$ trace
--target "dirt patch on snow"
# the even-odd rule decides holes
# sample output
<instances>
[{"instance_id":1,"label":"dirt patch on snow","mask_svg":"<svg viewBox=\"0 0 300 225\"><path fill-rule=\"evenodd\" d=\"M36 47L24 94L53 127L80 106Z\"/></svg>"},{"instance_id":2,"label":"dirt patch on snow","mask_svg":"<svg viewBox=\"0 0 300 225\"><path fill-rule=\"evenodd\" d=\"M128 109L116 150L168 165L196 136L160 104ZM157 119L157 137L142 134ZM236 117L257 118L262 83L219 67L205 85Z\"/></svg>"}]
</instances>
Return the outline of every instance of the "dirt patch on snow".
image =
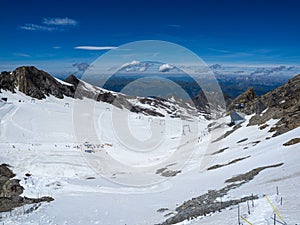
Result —
<instances>
[{"instance_id":1,"label":"dirt patch on snow","mask_svg":"<svg viewBox=\"0 0 300 225\"><path fill-rule=\"evenodd\" d=\"M224 182L229 183L230 183L242 181L243 183L243 181L247 182L251 180L262 171L269 168L273 168L278 167L283 165L283 163L278 163L280 164L276 164L268 166L259 167L252 170L243 174L240 174L228 179Z\"/></svg>"},{"instance_id":2,"label":"dirt patch on snow","mask_svg":"<svg viewBox=\"0 0 300 225\"><path fill-rule=\"evenodd\" d=\"M299 143L300 143L300 138L296 138L292 139L287 142L282 145L284 146L288 146L293 145Z\"/></svg>"},{"instance_id":3,"label":"dirt patch on snow","mask_svg":"<svg viewBox=\"0 0 300 225\"><path fill-rule=\"evenodd\" d=\"M212 155L220 154L221 153L230 148L228 147L224 147L226 148L223 148L211 154Z\"/></svg>"},{"instance_id":4,"label":"dirt patch on snow","mask_svg":"<svg viewBox=\"0 0 300 225\"><path fill-rule=\"evenodd\" d=\"M236 163L245 159L249 158L251 156L245 156L247 157L238 158L231 161L225 164L217 164L212 166L207 169L208 170L212 170L220 168L226 166Z\"/></svg>"}]
</instances>

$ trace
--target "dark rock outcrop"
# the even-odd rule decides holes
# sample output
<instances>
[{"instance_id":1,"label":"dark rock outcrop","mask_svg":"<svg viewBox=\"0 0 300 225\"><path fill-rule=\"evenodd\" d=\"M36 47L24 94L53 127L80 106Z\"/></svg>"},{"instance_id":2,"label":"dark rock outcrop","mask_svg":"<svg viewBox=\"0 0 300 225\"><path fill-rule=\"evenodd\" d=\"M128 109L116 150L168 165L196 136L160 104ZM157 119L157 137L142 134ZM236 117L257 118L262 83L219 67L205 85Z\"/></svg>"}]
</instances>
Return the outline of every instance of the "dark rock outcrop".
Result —
<instances>
[{"instance_id":1,"label":"dark rock outcrop","mask_svg":"<svg viewBox=\"0 0 300 225\"><path fill-rule=\"evenodd\" d=\"M46 201L47 202L53 201L54 199L50 197L44 197L36 199L29 198L20 196L23 192L24 188L19 184L20 180L16 179L12 179L15 175L10 169L8 165L6 164L1 164L0 167L0 212L4 212L9 211L17 207L19 207L26 204L30 204L42 202Z\"/></svg>"},{"instance_id":2,"label":"dark rock outcrop","mask_svg":"<svg viewBox=\"0 0 300 225\"><path fill-rule=\"evenodd\" d=\"M72 97L74 93L75 88L71 86L64 85L59 82L53 77L49 74L32 66L22 66L10 73L6 72L2 72L0 76L0 89L8 90L9 91L14 92L18 90L31 97L39 99L43 99L47 96L52 95L58 98L62 98L65 96L63 95Z\"/></svg>"},{"instance_id":3,"label":"dark rock outcrop","mask_svg":"<svg viewBox=\"0 0 300 225\"><path fill-rule=\"evenodd\" d=\"M271 119L279 119L275 126L270 129L270 132L275 132L274 136L279 135L291 130L300 126L300 74L291 79L285 84L259 97L255 96L253 90L249 90L245 93L238 97L230 107L231 110L235 105L234 103L244 102L243 108L241 106L238 110L248 115L255 114L250 120L248 125L261 125Z\"/></svg>"},{"instance_id":4,"label":"dark rock outcrop","mask_svg":"<svg viewBox=\"0 0 300 225\"><path fill-rule=\"evenodd\" d=\"M199 109L206 110L208 107L209 109L209 106L207 98L205 95L206 94L202 91L200 91L198 95L196 95L193 99L193 101L195 104Z\"/></svg>"},{"instance_id":5,"label":"dark rock outcrop","mask_svg":"<svg viewBox=\"0 0 300 225\"><path fill-rule=\"evenodd\" d=\"M73 85L73 86L77 87L77 85L78 85L80 81L75 75L71 74L71 75L67 77L64 81L68 83Z\"/></svg>"},{"instance_id":6,"label":"dark rock outcrop","mask_svg":"<svg viewBox=\"0 0 300 225\"><path fill-rule=\"evenodd\" d=\"M294 138L290 140L289 141L284 143L283 146L289 146L294 145L300 143L300 138Z\"/></svg>"},{"instance_id":7,"label":"dark rock outcrop","mask_svg":"<svg viewBox=\"0 0 300 225\"><path fill-rule=\"evenodd\" d=\"M230 100L231 101L229 96L221 92L217 91L207 91L205 92L201 90L198 95L192 98L193 103L199 111L205 113L207 119L211 119L213 117L218 117L222 115L226 109L226 105L228 105Z\"/></svg>"},{"instance_id":8,"label":"dark rock outcrop","mask_svg":"<svg viewBox=\"0 0 300 225\"><path fill-rule=\"evenodd\" d=\"M248 89L243 93L233 100L231 104L229 105L229 109L231 110L236 108L237 107L241 107L246 104L248 104L248 103L256 98L257 98L257 96L255 92L253 87L251 87Z\"/></svg>"}]
</instances>

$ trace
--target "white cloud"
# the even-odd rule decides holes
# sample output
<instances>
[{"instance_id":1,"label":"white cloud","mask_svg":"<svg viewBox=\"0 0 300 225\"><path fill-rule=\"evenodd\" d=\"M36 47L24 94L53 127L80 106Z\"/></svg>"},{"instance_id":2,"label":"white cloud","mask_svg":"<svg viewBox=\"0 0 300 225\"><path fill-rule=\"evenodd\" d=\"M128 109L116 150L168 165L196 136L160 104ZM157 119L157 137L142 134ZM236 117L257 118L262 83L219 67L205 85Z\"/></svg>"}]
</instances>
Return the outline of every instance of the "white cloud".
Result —
<instances>
[{"instance_id":1,"label":"white cloud","mask_svg":"<svg viewBox=\"0 0 300 225\"><path fill-rule=\"evenodd\" d=\"M22 26L20 26L20 29L31 31L51 31L58 30L54 27L51 27L38 25L34 24L26 24Z\"/></svg>"},{"instance_id":2,"label":"white cloud","mask_svg":"<svg viewBox=\"0 0 300 225\"><path fill-rule=\"evenodd\" d=\"M174 68L175 67L168 64L164 64L159 67L159 72L167 72Z\"/></svg>"},{"instance_id":3,"label":"white cloud","mask_svg":"<svg viewBox=\"0 0 300 225\"><path fill-rule=\"evenodd\" d=\"M29 31L63 31L67 28L71 26L75 26L79 23L76 20L72 19L65 17L67 18L44 18L42 22L42 25L36 24L26 24L18 28Z\"/></svg>"},{"instance_id":4,"label":"white cloud","mask_svg":"<svg viewBox=\"0 0 300 225\"><path fill-rule=\"evenodd\" d=\"M136 66L140 64L140 62L135 60L131 61L133 62L126 63L121 66L121 69L124 68L131 66Z\"/></svg>"},{"instance_id":5,"label":"white cloud","mask_svg":"<svg viewBox=\"0 0 300 225\"><path fill-rule=\"evenodd\" d=\"M43 24L47 25L58 26L75 26L79 23L76 20L65 17L66 18L44 18L43 20Z\"/></svg>"},{"instance_id":6,"label":"white cloud","mask_svg":"<svg viewBox=\"0 0 300 225\"><path fill-rule=\"evenodd\" d=\"M110 50L115 49L118 47L108 46L78 46L74 47L74 49L87 50L97 51L104 50Z\"/></svg>"}]
</instances>

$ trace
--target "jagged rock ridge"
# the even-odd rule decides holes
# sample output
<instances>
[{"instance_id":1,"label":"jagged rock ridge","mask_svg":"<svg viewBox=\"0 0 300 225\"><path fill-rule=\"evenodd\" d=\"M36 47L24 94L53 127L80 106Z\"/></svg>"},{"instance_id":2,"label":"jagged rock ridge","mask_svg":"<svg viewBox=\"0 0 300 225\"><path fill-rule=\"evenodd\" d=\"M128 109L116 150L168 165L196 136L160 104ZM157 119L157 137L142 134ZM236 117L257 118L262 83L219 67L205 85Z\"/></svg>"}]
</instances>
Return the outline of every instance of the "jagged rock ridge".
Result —
<instances>
[{"instance_id":1,"label":"jagged rock ridge","mask_svg":"<svg viewBox=\"0 0 300 225\"><path fill-rule=\"evenodd\" d=\"M43 99L47 96L52 95L58 98L63 98L65 94L65 96L73 97L74 95L75 87L71 86L64 85L56 80L56 79L49 74L32 66L28 67L26 66L22 66L10 73L8 72L2 72L0 78L0 89L8 90L9 91L14 92L18 90L31 97L39 99Z\"/></svg>"},{"instance_id":2,"label":"jagged rock ridge","mask_svg":"<svg viewBox=\"0 0 300 225\"><path fill-rule=\"evenodd\" d=\"M257 97L252 89L251 89L241 95L236 99L233 102L228 109L234 109L236 103L243 103L244 105L238 109L242 112L248 115L255 114L250 120L249 125L260 125L266 122L271 119L280 119L275 126L271 128L271 132L275 131L275 136L286 132L300 126L300 74L291 79L285 84L264 95Z\"/></svg>"}]
</instances>

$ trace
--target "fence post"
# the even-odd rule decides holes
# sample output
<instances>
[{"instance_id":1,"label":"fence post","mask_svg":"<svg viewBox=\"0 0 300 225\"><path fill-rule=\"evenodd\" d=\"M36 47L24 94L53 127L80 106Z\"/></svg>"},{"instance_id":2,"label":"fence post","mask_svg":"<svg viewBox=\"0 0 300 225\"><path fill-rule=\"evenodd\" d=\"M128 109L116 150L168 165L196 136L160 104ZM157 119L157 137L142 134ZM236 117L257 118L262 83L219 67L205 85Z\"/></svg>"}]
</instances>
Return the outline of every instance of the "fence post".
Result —
<instances>
[{"instance_id":1,"label":"fence post","mask_svg":"<svg viewBox=\"0 0 300 225\"><path fill-rule=\"evenodd\" d=\"M254 207L254 197L252 192L252 207Z\"/></svg>"},{"instance_id":2,"label":"fence post","mask_svg":"<svg viewBox=\"0 0 300 225\"><path fill-rule=\"evenodd\" d=\"M274 215L274 225L276 225L276 212Z\"/></svg>"},{"instance_id":3,"label":"fence post","mask_svg":"<svg viewBox=\"0 0 300 225\"><path fill-rule=\"evenodd\" d=\"M251 214L249 205L249 201L247 201L248 214L250 215Z\"/></svg>"},{"instance_id":4,"label":"fence post","mask_svg":"<svg viewBox=\"0 0 300 225\"><path fill-rule=\"evenodd\" d=\"M242 224L240 222L240 207L238 203L238 225Z\"/></svg>"},{"instance_id":5,"label":"fence post","mask_svg":"<svg viewBox=\"0 0 300 225\"><path fill-rule=\"evenodd\" d=\"M279 194L279 190L277 185L276 187L276 192L278 196Z\"/></svg>"}]
</instances>

